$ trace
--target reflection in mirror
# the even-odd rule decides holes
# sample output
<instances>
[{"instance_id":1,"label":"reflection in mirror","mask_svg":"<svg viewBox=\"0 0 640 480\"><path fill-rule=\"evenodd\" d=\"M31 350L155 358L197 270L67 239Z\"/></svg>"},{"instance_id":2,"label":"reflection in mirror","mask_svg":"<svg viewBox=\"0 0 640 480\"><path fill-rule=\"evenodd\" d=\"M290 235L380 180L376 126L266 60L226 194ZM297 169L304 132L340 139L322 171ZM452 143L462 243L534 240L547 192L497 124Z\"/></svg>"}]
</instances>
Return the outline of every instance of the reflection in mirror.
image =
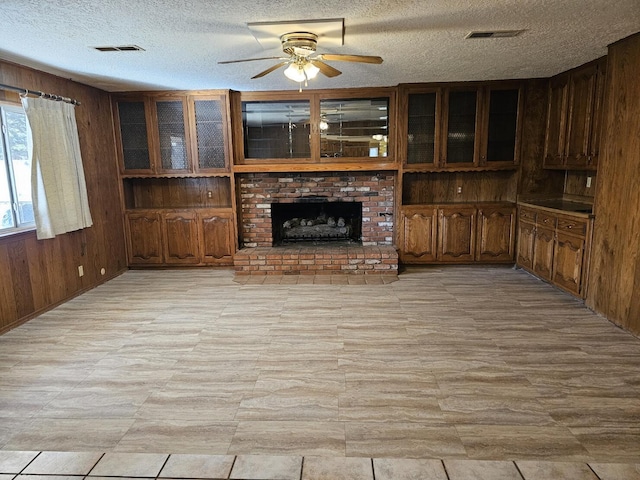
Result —
<instances>
[{"instance_id":1,"label":"reflection in mirror","mask_svg":"<svg viewBox=\"0 0 640 480\"><path fill-rule=\"evenodd\" d=\"M310 103L307 99L300 101L262 101L242 102L242 110L245 158L257 158L261 159L274 158L310 158Z\"/></svg>"},{"instance_id":2,"label":"reflection in mirror","mask_svg":"<svg viewBox=\"0 0 640 480\"><path fill-rule=\"evenodd\" d=\"M389 121L388 117L389 105L388 98L380 98L376 99L355 99L321 100L320 104L321 112L319 127L321 138L320 152L322 157L386 157L388 152L388 131Z\"/></svg>"}]
</instances>

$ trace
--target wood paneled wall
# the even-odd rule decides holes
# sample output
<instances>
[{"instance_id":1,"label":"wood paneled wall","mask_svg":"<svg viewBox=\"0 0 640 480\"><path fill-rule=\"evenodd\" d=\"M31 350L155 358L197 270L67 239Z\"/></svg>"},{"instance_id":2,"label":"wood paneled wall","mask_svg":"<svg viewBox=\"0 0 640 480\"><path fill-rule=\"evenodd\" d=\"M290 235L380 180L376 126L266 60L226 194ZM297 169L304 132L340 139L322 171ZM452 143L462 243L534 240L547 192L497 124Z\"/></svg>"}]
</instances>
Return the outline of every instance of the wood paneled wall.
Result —
<instances>
[{"instance_id":1,"label":"wood paneled wall","mask_svg":"<svg viewBox=\"0 0 640 480\"><path fill-rule=\"evenodd\" d=\"M115 276L126 268L122 213L119 197L118 175L115 154L113 128L109 95L105 92L58 77L9 63L0 62L0 83L76 98L83 104L75 109L90 207L94 225L84 230L73 232L47 240L37 240L33 231L0 238L0 333L58 304ZM0 99L17 101L17 95L0 92ZM78 277L78 265L84 267L84 277ZM106 274L100 274L103 267Z\"/></svg>"},{"instance_id":2,"label":"wood paneled wall","mask_svg":"<svg viewBox=\"0 0 640 480\"><path fill-rule=\"evenodd\" d=\"M516 191L517 171L513 170L492 172L449 172L427 173L405 173L403 177L403 205L442 203L454 203L495 202L516 201ZM461 193L457 193L460 186Z\"/></svg>"},{"instance_id":3,"label":"wood paneled wall","mask_svg":"<svg viewBox=\"0 0 640 480\"><path fill-rule=\"evenodd\" d=\"M587 305L622 327L640 335L640 188L640 81L640 33L609 46L608 69L605 97L601 153L598 174L598 187L595 200L596 212L589 289L587 295Z\"/></svg>"},{"instance_id":4,"label":"wood paneled wall","mask_svg":"<svg viewBox=\"0 0 640 480\"><path fill-rule=\"evenodd\" d=\"M567 171L565 179L564 194L580 197L584 197L585 200L593 199L597 190L597 172L593 171ZM590 178L590 186L587 188L587 179Z\"/></svg>"}]
</instances>

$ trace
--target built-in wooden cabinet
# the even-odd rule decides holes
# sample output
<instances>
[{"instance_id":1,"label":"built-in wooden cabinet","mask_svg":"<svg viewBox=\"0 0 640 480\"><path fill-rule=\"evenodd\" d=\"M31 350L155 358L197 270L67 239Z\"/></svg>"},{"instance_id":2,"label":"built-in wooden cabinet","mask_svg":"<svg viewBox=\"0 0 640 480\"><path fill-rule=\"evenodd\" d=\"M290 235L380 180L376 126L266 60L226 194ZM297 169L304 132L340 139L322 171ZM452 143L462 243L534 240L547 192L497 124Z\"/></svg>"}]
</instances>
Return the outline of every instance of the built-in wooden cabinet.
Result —
<instances>
[{"instance_id":1,"label":"built-in wooden cabinet","mask_svg":"<svg viewBox=\"0 0 640 480\"><path fill-rule=\"evenodd\" d=\"M583 288L586 283L586 274L588 258L588 247L590 240L592 221L588 219L563 216L558 216L557 225L556 246L554 258L554 265L552 282L575 295L584 295Z\"/></svg>"},{"instance_id":2,"label":"built-in wooden cabinet","mask_svg":"<svg viewBox=\"0 0 640 480\"><path fill-rule=\"evenodd\" d=\"M408 208L403 211L402 224L402 232L401 236L402 240L401 255L405 261L428 262L435 262L437 258L438 209L434 205L433 207L425 206L426 207Z\"/></svg>"},{"instance_id":3,"label":"built-in wooden cabinet","mask_svg":"<svg viewBox=\"0 0 640 480\"><path fill-rule=\"evenodd\" d=\"M592 219L587 215L564 212L554 213L545 209L534 208L529 205L519 207L517 265L533 273L537 276L577 296L585 298L586 276L588 268L588 256L592 225Z\"/></svg>"},{"instance_id":4,"label":"built-in wooden cabinet","mask_svg":"<svg viewBox=\"0 0 640 480\"><path fill-rule=\"evenodd\" d=\"M231 256L235 253L235 244L234 225L232 212L209 211L203 210L198 213L198 225L200 253L201 262L207 264L229 264L232 260Z\"/></svg>"},{"instance_id":5,"label":"built-in wooden cabinet","mask_svg":"<svg viewBox=\"0 0 640 480\"><path fill-rule=\"evenodd\" d=\"M477 226L478 232L476 246L476 253L475 260L481 262L512 262L514 259L514 242L515 236L516 214L515 207L511 206L494 206L489 204L484 206L479 206L477 214Z\"/></svg>"},{"instance_id":6,"label":"built-in wooden cabinet","mask_svg":"<svg viewBox=\"0 0 640 480\"><path fill-rule=\"evenodd\" d=\"M199 210L153 210L126 212L126 220L129 249L129 262L133 266L153 265L157 266L186 265L232 265L235 248L232 212L228 210L203 209Z\"/></svg>"},{"instance_id":7,"label":"built-in wooden cabinet","mask_svg":"<svg viewBox=\"0 0 640 480\"><path fill-rule=\"evenodd\" d=\"M533 259L533 272L538 276L546 280L551 280L553 269L553 263L555 247L555 229L550 228L538 225L535 229Z\"/></svg>"},{"instance_id":8,"label":"built-in wooden cabinet","mask_svg":"<svg viewBox=\"0 0 640 480\"><path fill-rule=\"evenodd\" d=\"M162 224L160 212L131 212L126 215L126 230L128 249L128 256L129 264L134 265L158 265L163 263L164 259L163 247Z\"/></svg>"},{"instance_id":9,"label":"built-in wooden cabinet","mask_svg":"<svg viewBox=\"0 0 640 480\"><path fill-rule=\"evenodd\" d=\"M475 206L458 205L453 206L447 206L439 208L437 259L442 262L461 263L474 262L476 235L476 210Z\"/></svg>"},{"instance_id":10,"label":"built-in wooden cabinet","mask_svg":"<svg viewBox=\"0 0 640 480\"><path fill-rule=\"evenodd\" d=\"M120 168L129 265L134 266L149 266L230 265L237 246L234 208L233 175L230 169L232 154L229 93L220 91L190 93L172 92L123 94L113 97L114 118Z\"/></svg>"},{"instance_id":11,"label":"built-in wooden cabinet","mask_svg":"<svg viewBox=\"0 0 640 480\"><path fill-rule=\"evenodd\" d=\"M130 265L135 266L152 265L175 266L202 265L231 265L237 244L231 178L224 176L158 177L135 177L123 179L123 194L125 209L127 239Z\"/></svg>"},{"instance_id":12,"label":"built-in wooden cabinet","mask_svg":"<svg viewBox=\"0 0 640 480\"><path fill-rule=\"evenodd\" d=\"M507 203L488 203L482 204L417 205L402 206L402 231L400 237L400 258L405 263L470 263L474 262L491 263L512 263L514 259L515 206Z\"/></svg>"},{"instance_id":13,"label":"built-in wooden cabinet","mask_svg":"<svg viewBox=\"0 0 640 480\"><path fill-rule=\"evenodd\" d=\"M479 150L479 144L478 139L481 133L480 95L478 89L474 88L468 89L446 88L443 95L443 115L441 120L442 128L442 133L439 165L445 168L471 167L478 164Z\"/></svg>"},{"instance_id":14,"label":"built-in wooden cabinet","mask_svg":"<svg viewBox=\"0 0 640 480\"><path fill-rule=\"evenodd\" d=\"M521 208L519 211L519 215L517 239L516 264L530 271L533 271L534 259L535 234L536 230L535 221L535 212Z\"/></svg>"},{"instance_id":15,"label":"built-in wooden cabinet","mask_svg":"<svg viewBox=\"0 0 640 480\"><path fill-rule=\"evenodd\" d=\"M197 264L201 262L199 250L198 220L195 211L181 211L177 212L162 212L164 232L164 263L169 264Z\"/></svg>"},{"instance_id":16,"label":"built-in wooden cabinet","mask_svg":"<svg viewBox=\"0 0 640 480\"><path fill-rule=\"evenodd\" d=\"M121 175L179 175L217 173L229 172L231 150L228 93L200 95L190 95L159 93L157 94L132 94L114 97L114 114L117 149L120 162Z\"/></svg>"},{"instance_id":17,"label":"built-in wooden cabinet","mask_svg":"<svg viewBox=\"0 0 640 480\"><path fill-rule=\"evenodd\" d=\"M519 150L522 104L521 84L500 82L457 86L406 85L400 87L399 150L405 170L452 170L513 168L519 161Z\"/></svg>"},{"instance_id":18,"label":"built-in wooden cabinet","mask_svg":"<svg viewBox=\"0 0 640 480\"><path fill-rule=\"evenodd\" d=\"M604 92L604 82L606 74L606 59L601 59L552 78L549 82L547 120L545 143L544 164L545 168L557 168L573 170L580 169L596 170L599 153L599 141Z\"/></svg>"},{"instance_id":19,"label":"built-in wooden cabinet","mask_svg":"<svg viewBox=\"0 0 640 480\"><path fill-rule=\"evenodd\" d=\"M234 123L235 171L290 171L309 170L309 164L318 165L323 169L348 170L352 168L360 168L358 164L368 164L373 168L391 169L395 159L395 88L364 88L357 89L305 91L301 92L243 92L236 95L233 112L238 121Z\"/></svg>"}]
</instances>

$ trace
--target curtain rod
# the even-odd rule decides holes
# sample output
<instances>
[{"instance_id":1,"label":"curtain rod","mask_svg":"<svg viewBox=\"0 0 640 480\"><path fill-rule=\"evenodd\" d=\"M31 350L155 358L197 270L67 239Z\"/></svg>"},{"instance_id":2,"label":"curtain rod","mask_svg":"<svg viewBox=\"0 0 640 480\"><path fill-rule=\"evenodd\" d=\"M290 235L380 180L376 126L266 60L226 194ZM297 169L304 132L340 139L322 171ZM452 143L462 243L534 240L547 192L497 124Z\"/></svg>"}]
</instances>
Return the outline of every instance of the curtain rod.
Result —
<instances>
[{"instance_id":1,"label":"curtain rod","mask_svg":"<svg viewBox=\"0 0 640 480\"><path fill-rule=\"evenodd\" d=\"M36 96L47 99L57 101L61 101L75 105L79 106L81 103L74 99L44 92L26 89L3 84L0 84L0 90L6 90L15 91L23 95L31 95Z\"/></svg>"}]
</instances>

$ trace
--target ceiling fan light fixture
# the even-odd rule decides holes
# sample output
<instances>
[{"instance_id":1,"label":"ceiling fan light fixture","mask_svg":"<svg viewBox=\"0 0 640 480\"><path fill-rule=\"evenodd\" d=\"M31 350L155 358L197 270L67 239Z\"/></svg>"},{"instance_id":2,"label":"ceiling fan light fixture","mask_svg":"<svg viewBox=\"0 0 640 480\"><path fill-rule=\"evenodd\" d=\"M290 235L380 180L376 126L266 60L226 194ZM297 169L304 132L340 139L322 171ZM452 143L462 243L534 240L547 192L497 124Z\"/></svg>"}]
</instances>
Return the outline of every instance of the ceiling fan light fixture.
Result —
<instances>
[{"instance_id":1,"label":"ceiling fan light fixture","mask_svg":"<svg viewBox=\"0 0 640 480\"><path fill-rule=\"evenodd\" d=\"M310 62L308 62L304 65L303 69L304 73L305 74L307 79L312 79L316 77L320 71L320 69L316 66Z\"/></svg>"},{"instance_id":2,"label":"ceiling fan light fixture","mask_svg":"<svg viewBox=\"0 0 640 480\"><path fill-rule=\"evenodd\" d=\"M291 63L284 71L284 75L291 80L299 83L305 81L307 77L303 68L299 65L295 63Z\"/></svg>"}]
</instances>

